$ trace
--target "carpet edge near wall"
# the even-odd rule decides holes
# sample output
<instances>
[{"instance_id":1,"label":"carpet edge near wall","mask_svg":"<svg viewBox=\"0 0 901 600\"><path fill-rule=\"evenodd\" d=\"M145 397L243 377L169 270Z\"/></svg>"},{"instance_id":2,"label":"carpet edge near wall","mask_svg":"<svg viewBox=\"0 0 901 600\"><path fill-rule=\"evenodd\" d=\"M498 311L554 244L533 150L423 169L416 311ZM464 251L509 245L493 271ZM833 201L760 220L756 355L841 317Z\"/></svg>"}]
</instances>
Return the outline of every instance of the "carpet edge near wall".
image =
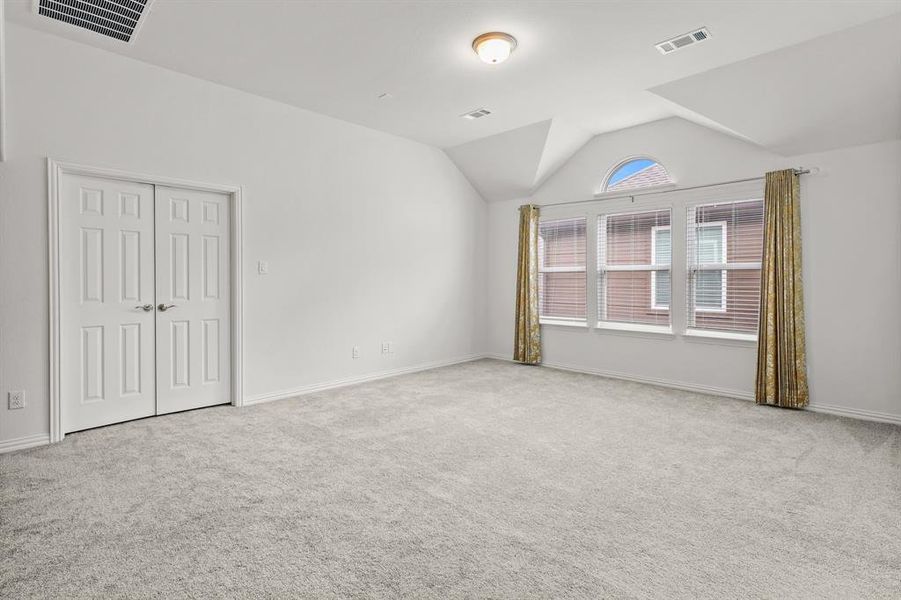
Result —
<instances>
[{"instance_id":1,"label":"carpet edge near wall","mask_svg":"<svg viewBox=\"0 0 901 600\"><path fill-rule=\"evenodd\" d=\"M245 396L239 406L244 407L297 397L317 392L340 388L403 375L489 358L486 354L474 353L439 361L434 361L386 371L381 371L360 376L329 381L293 389L250 396ZM0 454L33 448L51 444L49 432L42 432L0 441Z\"/></svg>"},{"instance_id":2,"label":"carpet edge near wall","mask_svg":"<svg viewBox=\"0 0 901 600\"><path fill-rule=\"evenodd\" d=\"M679 381L638 376L619 372L577 367L560 363L543 362L540 367L550 368L560 370L626 381L659 387L754 402L754 390L746 391L700 385ZM819 404L815 402L800 410L866 421L901 425L901 413L895 414L843 406ZM487 353L484 358L513 362L512 359L499 354Z\"/></svg>"},{"instance_id":3,"label":"carpet edge near wall","mask_svg":"<svg viewBox=\"0 0 901 600\"><path fill-rule=\"evenodd\" d=\"M484 359L490 357L481 353L475 353L442 360L419 364L386 371L379 371L364 375L333 380L285 390L245 397L243 401L243 406L247 406L297 397L317 392L355 385L383 379L405 375Z\"/></svg>"},{"instance_id":4,"label":"carpet edge near wall","mask_svg":"<svg viewBox=\"0 0 901 600\"><path fill-rule=\"evenodd\" d=\"M495 353L477 353L449 359L355 377L335 380L294 389L258 395L244 398L242 406L246 407L364 383L449 366L486 359L514 362L511 358ZM662 379L641 377L617 372L587 369L556 363L542 363L542 367L632 382L666 388L748 401L754 401L753 392L727 389ZM901 425L901 415L834 405L812 403L802 410L860 420ZM19 451L50 444L49 433L44 432L0 441L0 454Z\"/></svg>"}]
</instances>

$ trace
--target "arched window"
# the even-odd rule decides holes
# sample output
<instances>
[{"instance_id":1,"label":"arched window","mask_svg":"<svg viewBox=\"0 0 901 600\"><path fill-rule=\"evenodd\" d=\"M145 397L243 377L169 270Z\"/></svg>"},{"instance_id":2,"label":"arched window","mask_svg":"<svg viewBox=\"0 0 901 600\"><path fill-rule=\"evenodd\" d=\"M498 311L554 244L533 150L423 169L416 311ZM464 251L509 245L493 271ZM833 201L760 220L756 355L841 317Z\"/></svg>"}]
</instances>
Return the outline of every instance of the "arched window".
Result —
<instances>
[{"instance_id":1,"label":"arched window","mask_svg":"<svg viewBox=\"0 0 901 600\"><path fill-rule=\"evenodd\" d=\"M629 159L619 164L611 171L604 184L602 192L609 192L629 190L674 183L672 179L663 165L650 158L641 157Z\"/></svg>"}]
</instances>

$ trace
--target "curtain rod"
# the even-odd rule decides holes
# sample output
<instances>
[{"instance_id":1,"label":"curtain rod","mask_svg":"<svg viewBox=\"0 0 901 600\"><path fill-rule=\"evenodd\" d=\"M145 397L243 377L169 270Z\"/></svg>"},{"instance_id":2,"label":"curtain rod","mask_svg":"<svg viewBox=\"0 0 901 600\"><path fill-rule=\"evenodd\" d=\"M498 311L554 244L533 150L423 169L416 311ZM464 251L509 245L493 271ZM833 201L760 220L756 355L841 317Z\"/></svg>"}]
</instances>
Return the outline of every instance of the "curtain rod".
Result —
<instances>
[{"instance_id":1,"label":"curtain rod","mask_svg":"<svg viewBox=\"0 0 901 600\"><path fill-rule=\"evenodd\" d=\"M656 191L649 191L642 193L626 194L615 196L609 196L595 197L591 199L540 204L536 206L545 207L577 204L627 198L634 198L643 196L685 191L732 184L743 183L765 179L765 176L733 180L722 182ZM794 175L800 175L809 174L812 170L801 167L793 169Z\"/></svg>"}]
</instances>

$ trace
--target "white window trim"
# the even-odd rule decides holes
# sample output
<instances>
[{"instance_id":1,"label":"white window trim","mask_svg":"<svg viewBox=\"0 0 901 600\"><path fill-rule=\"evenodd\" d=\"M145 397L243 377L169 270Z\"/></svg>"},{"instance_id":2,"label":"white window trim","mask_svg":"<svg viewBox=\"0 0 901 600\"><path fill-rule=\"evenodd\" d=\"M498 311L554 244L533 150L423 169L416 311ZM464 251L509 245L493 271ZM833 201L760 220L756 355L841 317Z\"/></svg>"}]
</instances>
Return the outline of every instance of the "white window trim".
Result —
<instances>
[{"instance_id":1,"label":"white window trim","mask_svg":"<svg viewBox=\"0 0 901 600\"><path fill-rule=\"evenodd\" d=\"M644 324L639 323L608 321L597 321L595 328L601 330L620 331L642 333L648 333L672 336L673 332L672 326Z\"/></svg>"},{"instance_id":2,"label":"white window trim","mask_svg":"<svg viewBox=\"0 0 901 600\"><path fill-rule=\"evenodd\" d=\"M697 265L696 272L705 271L719 271L722 273L721 290L721 298L720 307L716 308L710 307L702 307L698 306L696 292L697 279L695 277L693 282L694 288L691 292L695 294L694 307L696 312L709 313L723 313L727 312L727 274L729 269L727 243L727 221L710 222L698 223L694 224L696 229L715 227L720 227L721 231L722 256L723 262L716 265L702 264ZM696 243L699 238L696 230L695 237ZM710 267L722 266L722 268L712 268Z\"/></svg>"},{"instance_id":3,"label":"white window trim","mask_svg":"<svg viewBox=\"0 0 901 600\"><path fill-rule=\"evenodd\" d=\"M639 194L652 191L659 191L666 189L677 188L676 180L672 173L663 163L652 156L643 154L629 156L617 162L607 171L602 180L601 184L594 195L595 198L602 199L606 197L629 196L639 192ZM649 160L656 164L661 165L666 172L670 182L648 186L629 188L618 190L608 190L612 176L622 167L627 164L637 160Z\"/></svg>"},{"instance_id":4,"label":"white window trim","mask_svg":"<svg viewBox=\"0 0 901 600\"><path fill-rule=\"evenodd\" d=\"M727 340L737 342L742 342L750 344L756 344L758 337L756 333L744 333L732 331L725 331L706 329L687 328L683 335L687 338L698 338L701 340Z\"/></svg>"},{"instance_id":5,"label":"white window trim","mask_svg":"<svg viewBox=\"0 0 901 600\"><path fill-rule=\"evenodd\" d=\"M674 181L671 183L659 184L622 190L601 191L594 194L593 198L597 200L602 200L616 198L635 198L646 195L652 195L655 193L670 190L674 190L678 188L678 184Z\"/></svg>"},{"instance_id":6,"label":"white window trim","mask_svg":"<svg viewBox=\"0 0 901 600\"><path fill-rule=\"evenodd\" d=\"M587 319L570 318L572 319L558 317L539 317L539 325L561 326L566 327L587 328L588 326Z\"/></svg>"},{"instance_id":7,"label":"white window trim","mask_svg":"<svg viewBox=\"0 0 901 600\"><path fill-rule=\"evenodd\" d=\"M651 262L652 266L656 266L656 240L658 230L669 230L670 234L671 258L669 268L671 273L672 257L672 225L664 226L652 226L651 231ZM671 305L660 305L656 304L656 298L657 270L651 272L651 300L650 304L652 310L664 310L668 311ZM670 291L670 300L672 300L672 288Z\"/></svg>"}]
</instances>

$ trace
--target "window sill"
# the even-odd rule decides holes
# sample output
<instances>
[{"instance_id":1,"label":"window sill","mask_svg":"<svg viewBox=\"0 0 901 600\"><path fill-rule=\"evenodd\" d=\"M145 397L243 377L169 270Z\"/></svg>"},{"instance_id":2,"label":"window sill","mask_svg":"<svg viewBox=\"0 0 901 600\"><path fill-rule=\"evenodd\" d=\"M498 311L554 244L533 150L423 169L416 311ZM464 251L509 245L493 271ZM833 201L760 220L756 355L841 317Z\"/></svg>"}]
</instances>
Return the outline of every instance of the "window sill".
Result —
<instances>
[{"instance_id":1,"label":"window sill","mask_svg":"<svg viewBox=\"0 0 901 600\"><path fill-rule=\"evenodd\" d=\"M588 326L586 320L566 319L544 318L539 318L539 325L544 326L550 325L551 326L557 326L579 328L587 328Z\"/></svg>"},{"instance_id":2,"label":"window sill","mask_svg":"<svg viewBox=\"0 0 901 600\"><path fill-rule=\"evenodd\" d=\"M660 326L629 323L605 322L601 321L596 324L596 329L607 332L614 333L620 333L628 335L643 335L657 337L667 337L672 338L674 335L671 327L667 326Z\"/></svg>"},{"instance_id":3,"label":"window sill","mask_svg":"<svg viewBox=\"0 0 901 600\"><path fill-rule=\"evenodd\" d=\"M756 346L757 342L757 334L748 334L707 330L689 329L683 334L686 340L711 343L720 343L725 342L734 345L741 345Z\"/></svg>"}]
</instances>

